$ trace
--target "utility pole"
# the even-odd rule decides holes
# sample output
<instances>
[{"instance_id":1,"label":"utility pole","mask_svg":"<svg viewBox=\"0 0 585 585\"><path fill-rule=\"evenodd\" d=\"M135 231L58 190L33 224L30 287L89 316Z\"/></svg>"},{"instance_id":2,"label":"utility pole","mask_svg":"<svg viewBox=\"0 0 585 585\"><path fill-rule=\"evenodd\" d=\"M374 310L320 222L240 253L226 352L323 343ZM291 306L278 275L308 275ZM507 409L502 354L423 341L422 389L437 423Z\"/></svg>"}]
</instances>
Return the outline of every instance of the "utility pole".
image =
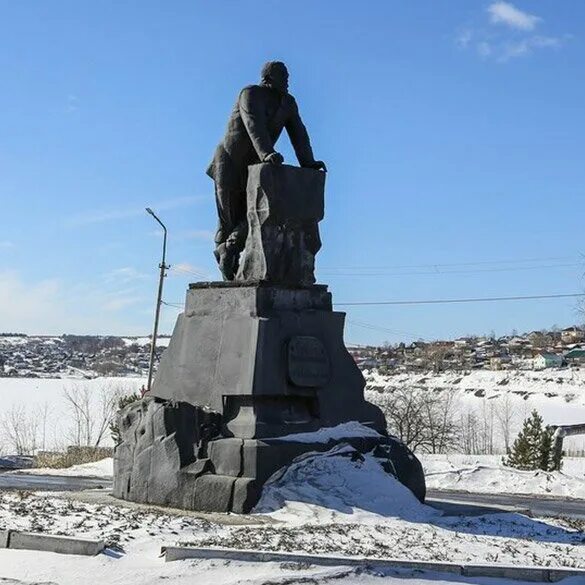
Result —
<instances>
[{"instance_id":1,"label":"utility pole","mask_svg":"<svg viewBox=\"0 0 585 585\"><path fill-rule=\"evenodd\" d=\"M166 226L162 222L150 208L146 208L146 212L152 216L160 225L163 229L164 239L163 237L162 258L159 266L160 270L158 290L155 313L154 326L151 343L147 388L147 392L150 392L151 388L153 374L155 354L160 312L162 301L163 284L166 274L166 270L171 267L166 265L166 254L167 232Z\"/></svg>"}]
</instances>

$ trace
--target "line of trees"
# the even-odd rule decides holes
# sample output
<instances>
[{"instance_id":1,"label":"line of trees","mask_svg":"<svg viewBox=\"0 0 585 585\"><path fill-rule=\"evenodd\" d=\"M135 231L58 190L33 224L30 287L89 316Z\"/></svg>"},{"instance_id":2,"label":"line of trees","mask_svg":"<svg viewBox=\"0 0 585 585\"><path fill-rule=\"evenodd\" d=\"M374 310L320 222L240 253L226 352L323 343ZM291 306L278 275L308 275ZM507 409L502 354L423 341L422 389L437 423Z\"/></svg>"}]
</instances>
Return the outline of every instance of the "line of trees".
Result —
<instances>
[{"instance_id":1,"label":"line of trees","mask_svg":"<svg viewBox=\"0 0 585 585\"><path fill-rule=\"evenodd\" d=\"M397 436L414 451L437 454L438 453L459 452L467 454L499 454L509 451L514 433L519 423L519 413L508 394L497 401L484 399L477 408L465 407L457 400L455 392L447 389L439 391L421 387L409 386L381 392L369 391L366 398L379 406L383 411L387 421L389 432Z\"/></svg>"},{"instance_id":2,"label":"line of trees","mask_svg":"<svg viewBox=\"0 0 585 585\"><path fill-rule=\"evenodd\" d=\"M61 408L51 407L46 403L30 407L22 405L14 405L0 417L0 452L22 455L33 455L40 451L55 450L64 450L68 447L88 447L93 448L102 446L109 436L110 426L118 409L121 398L133 392L123 385L112 382L105 382L100 385L75 384L63 388Z\"/></svg>"}]
</instances>

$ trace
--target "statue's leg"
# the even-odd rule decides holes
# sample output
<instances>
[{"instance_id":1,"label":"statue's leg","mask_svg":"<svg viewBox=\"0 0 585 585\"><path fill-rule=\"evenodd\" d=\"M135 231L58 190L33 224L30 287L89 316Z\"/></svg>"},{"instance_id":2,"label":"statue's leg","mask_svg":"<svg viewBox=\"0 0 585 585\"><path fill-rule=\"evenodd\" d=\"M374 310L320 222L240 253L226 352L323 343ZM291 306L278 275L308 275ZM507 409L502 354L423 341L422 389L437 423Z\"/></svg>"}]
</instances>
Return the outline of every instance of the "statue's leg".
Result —
<instances>
[{"instance_id":1,"label":"statue's leg","mask_svg":"<svg viewBox=\"0 0 585 585\"><path fill-rule=\"evenodd\" d=\"M230 196L230 189L222 186L220 182L216 182L215 187L216 203L218 215L218 228L215 237L215 243L218 245L226 241L234 226L232 218L232 214Z\"/></svg>"},{"instance_id":2,"label":"statue's leg","mask_svg":"<svg viewBox=\"0 0 585 585\"><path fill-rule=\"evenodd\" d=\"M225 280L233 280L237 271L240 254L244 247L247 228L245 191L240 186L222 185L221 182L216 182L216 199L219 221L219 226L215 237L216 249L214 253L223 276Z\"/></svg>"},{"instance_id":3,"label":"statue's leg","mask_svg":"<svg viewBox=\"0 0 585 585\"><path fill-rule=\"evenodd\" d=\"M239 265L240 256L244 249L248 231L248 227L247 218L239 222L228 238L227 243L233 257L233 270L234 278L237 273Z\"/></svg>"}]
</instances>

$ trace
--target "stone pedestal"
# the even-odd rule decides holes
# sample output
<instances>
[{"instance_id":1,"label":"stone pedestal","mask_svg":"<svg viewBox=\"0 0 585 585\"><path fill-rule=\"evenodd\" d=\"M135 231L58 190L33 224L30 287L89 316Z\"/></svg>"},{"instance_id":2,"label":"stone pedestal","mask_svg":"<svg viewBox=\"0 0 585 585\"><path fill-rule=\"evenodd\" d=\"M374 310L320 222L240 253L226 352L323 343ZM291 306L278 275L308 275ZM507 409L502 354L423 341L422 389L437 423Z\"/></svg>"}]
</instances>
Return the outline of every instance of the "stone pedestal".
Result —
<instances>
[{"instance_id":1,"label":"stone pedestal","mask_svg":"<svg viewBox=\"0 0 585 585\"><path fill-rule=\"evenodd\" d=\"M179 317L168 348L164 353L154 382L152 395L127 407L118 418L123 442L115 448L113 495L123 499L204 511L247 512L257 503L263 483L274 473L307 451L326 451L339 442L348 442L363 453L376 449L381 462L424 500L424 478L420 464L402 443L385 435L385 420L380 410L363 399L364 378L343 344L344 313L333 312L327 287L286 288L263 283L196 283L189 287L184 313ZM340 438L329 443L296 442L293 436L350 421L358 421L382 434L377 438Z\"/></svg>"},{"instance_id":2,"label":"stone pedestal","mask_svg":"<svg viewBox=\"0 0 585 585\"><path fill-rule=\"evenodd\" d=\"M315 283L314 270L315 256L321 247L318 224L324 215L324 196L325 172L285 165L260 164L250 166L248 171L247 196L248 236L236 280L244 282L265 281L287 286L307 286Z\"/></svg>"},{"instance_id":3,"label":"stone pedestal","mask_svg":"<svg viewBox=\"0 0 585 585\"><path fill-rule=\"evenodd\" d=\"M382 413L363 399L364 378L343 343L344 313L332 311L331 296L325 286L291 289L264 283L198 283L190 286L183 315L179 317L168 348L163 355L153 386L152 394L160 398L185 402L222 413L224 435L245 438L271 437L298 432L306 432L352 420L360 421L381 431L386 428Z\"/></svg>"}]
</instances>

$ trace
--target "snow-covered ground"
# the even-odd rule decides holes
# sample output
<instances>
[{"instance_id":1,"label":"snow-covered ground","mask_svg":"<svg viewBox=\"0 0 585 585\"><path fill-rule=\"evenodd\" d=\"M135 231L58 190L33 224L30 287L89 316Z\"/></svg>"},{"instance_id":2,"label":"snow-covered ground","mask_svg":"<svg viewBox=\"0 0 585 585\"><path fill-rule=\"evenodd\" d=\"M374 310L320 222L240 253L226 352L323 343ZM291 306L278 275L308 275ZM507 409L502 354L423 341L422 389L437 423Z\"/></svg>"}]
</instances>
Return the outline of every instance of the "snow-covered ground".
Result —
<instances>
[{"instance_id":1,"label":"snow-covered ground","mask_svg":"<svg viewBox=\"0 0 585 585\"><path fill-rule=\"evenodd\" d=\"M127 346L136 345L143 346L150 345L151 341L151 337L126 337L122 339ZM170 340L170 336L158 336L156 346L159 347L168 347Z\"/></svg>"},{"instance_id":2,"label":"snow-covered ground","mask_svg":"<svg viewBox=\"0 0 585 585\"><path fill-rule=\"evenodd\" d=\"M458 372L433 373L429 372L383 375L374 370L364 372L367 381L366 398L373 402L378 402L382 394L401 388L423 388L433 393L450 392L461 415L473 412L482 420L492 419L498 448L504 450L500 420L504 415L509 417L512 437L516 436L524 420L534 408L543 416L545 423L550 425L585 423L585 369L564 368L539 371L509 370L504 371L476 370L464 373ZM576 436L565 439L565 449L585 450L585 436Z\"/></svg>"},{"instance_id":3,"label":"snow-covered ground","mask_svg":"<svg viewBox=\"0 0 585 585\"><path fill-rule=\"evenodd\" d=\"M87 503L71 497L46 494L0 492L0 529L7 528L105 539L111 550L95 558L70 557L25 551L0 550L0 576L29 582L51 582L67 585L85 582L90 574L92 582L132 585L167 582L173 585L187 583L318 583L323 582L396 584L395 577L341 568L320 568L288 563L249 564L202 561L185 561L165 564L158 556L161 546L179 543L279 551L337 554L475 563L585 567L584 524L578 521L542 520L507 513L470 517L445 517L435 510L421 504L370 456L360 456L349 447L300 459L285 472L273 477L254 513L247 517L215 515L209 519L186 513L166 513L145 507L119 505L109 500L104 503ZM429 580L451 582L456 580L429 575Z\"/></svg>"},{"instance_id":4,"label":"snow-covered ground","mask_svg":"<svg viewBox=\"0 0 585 585\"><path fill-rule=\"evenodd\" d=\"M113 477L113 458L106 458L99 461L76 465L68 468L33 468L21 470L14 472L20 474L49 475L65 477L88 477L109 478Z\"/></svg>"},{"instance_id":5,"label":"snow-covered ground","mask_svg":"<svg viewBox=\"0 0 585 585\"><path fill-rule=\"evenodd\" d=\"M427 487L431 489L456 490L476 493L525 494L577 498L585 499L585 458L565 458L563 468L561 472L523 471L503 466L501 456L454 455L421 455L420 458L424 468Z\"/></svg>"},{"instance_id":6,"label":"snow-covered ground","mask_svg":"<svg viewBox=\"0 0 585 585\"><path fill-rule=\"evenodd\" d=\"M382 572L373 568L321 567L300 563L247 563L224 561L184 561L165 564L162 559L150 558L154 550L147 550L137 557L117 559L57 558L60 556L30 551L0 551L0 569L7 579L0 578L0 585L80 585L88 582L88 575L91 575L91 583L114 585L192 585L316 585L321 584L362 585L535 585L527 582L507 579L466 578L452 577L445 573L413 571L394 571ZM582 585L582 579L578 577L562 580L562 585Z\"/></svg>"}]
</instances>

